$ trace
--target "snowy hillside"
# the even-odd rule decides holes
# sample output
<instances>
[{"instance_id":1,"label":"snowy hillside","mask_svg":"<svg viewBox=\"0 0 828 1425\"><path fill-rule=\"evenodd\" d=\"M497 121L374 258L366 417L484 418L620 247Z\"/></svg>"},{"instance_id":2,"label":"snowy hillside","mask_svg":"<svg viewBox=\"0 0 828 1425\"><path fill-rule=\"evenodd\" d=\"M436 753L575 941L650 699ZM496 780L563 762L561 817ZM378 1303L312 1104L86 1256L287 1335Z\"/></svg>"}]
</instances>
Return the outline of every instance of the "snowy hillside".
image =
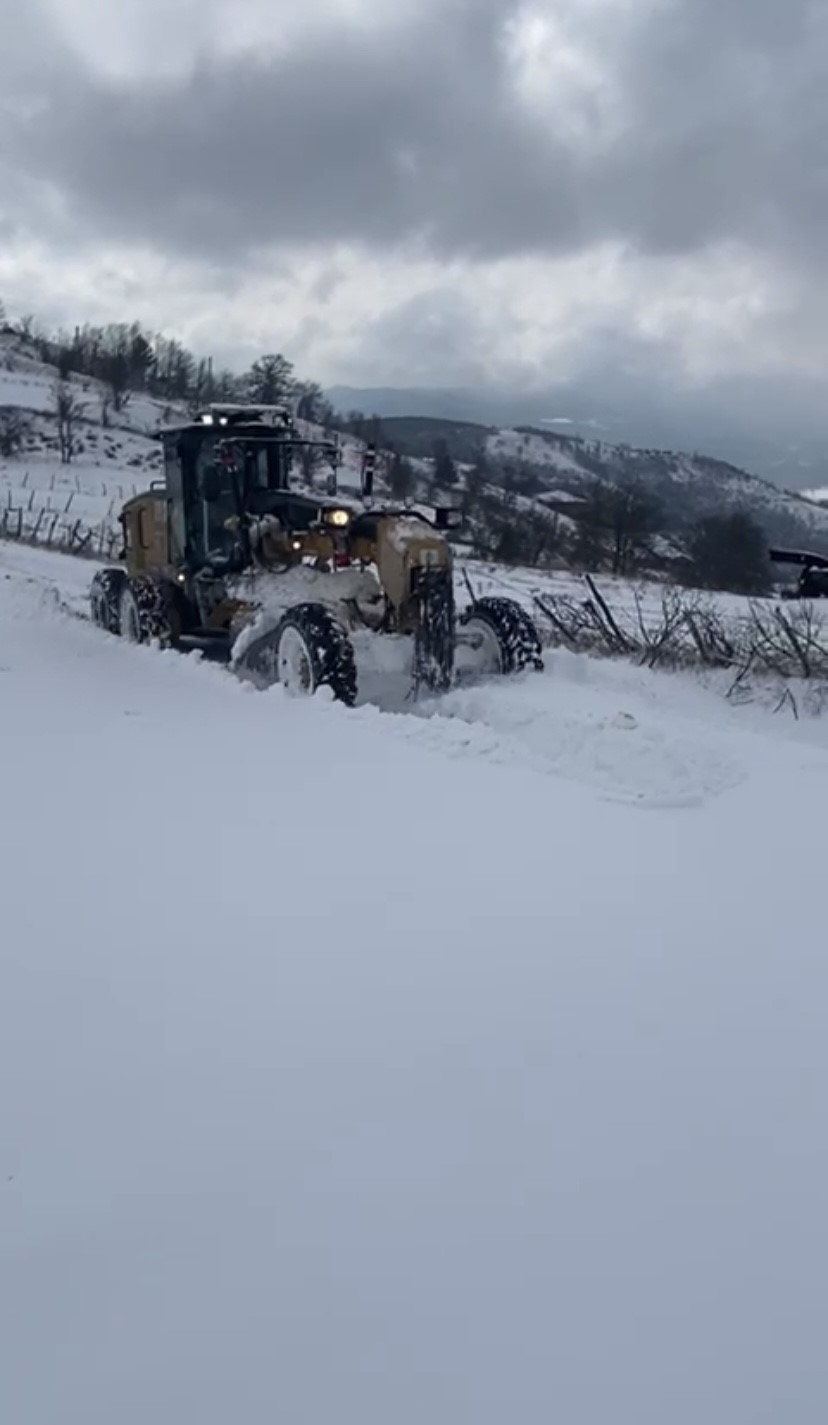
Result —
<instances>
[{"instance_id":1,"label":"snowy hillside","mask_svg":"<svg viewBox=\"0 0 828 1425\"><path fill-rule=\"evenodd\" d=\"M56 368L38 361L21 340L0 336L0 408L16 408L53 417L54 409L54 390L58 375ZM113 427L145 435L153 433L168 419L174 408L154 399L147 394L132 391L122 412L109 411ZM87 425L102 425L104 405L113 403L103 384L92 379L70 374L65 382L83 406L83 419Z\"/></svg>"},{"instance_id":2,"label":"snowy hillside","mask_svg":"<svg viewBox=\"0 0 828 1425\"><path fill-rule=\"evenodd\" d=\"M70 464L61 463L56 408L57 371L31 358L19 344L0 340L0 419L14 413L23 424L20 448L12 455L0 456L0 533L37 539L43 543L110 555L118 541L117 514L123 501L159 475L161 467L160 445L151 436L174 412L147 396L132 393L124 411L114 412L103 385L90 379L70 377L64 385L78 405L73 434L74 453Z\"/></svg>"},{"instance_id":3,"label":"snowy hillside","mask_svg":"<svg viewBox=\"0 0 828 1425\"><path fill-rule=\"evenodd\" d=\"M382 422L384 434L408 455L423 458L441 441L465 470L484 457L489 479L517 489L541 511L550 498L559 510L568 498L585 498L597 483L623 488L636 487L647 491L658 501L662 531L679 537L697 518L736 509L749 511L762 523L771 542L809 543L828 552L828 510L803 497L710 456L641 449L567 435L552 430L493 428L462 422L391 417Z\"/></svg>"},{"instance_id":4,"label":"snowy hillside","mask_svg":"<svg viewBox=\"0 0 828 1425\"><path fill-rule=\"evenodd\" d=\"M586 441L547 432L501 431L487 437L489 455L542 471L549 470L552 483L577 494L597 478L622 485L637 482L651 489L664 506L669 523L677 525L700 514L721 513L730 509L747 509L766 525L772 539L796 531L820 545L828 541L828 511L803 497L707 456L613 446L599 440Z\"/></svg>"},{"instance_id":5,"label":"snowy hillside","mask_svg":"<svg viewBox=\"0 0 828 1425\"><path fill-rule=\"evenodd\" d=\"M828 1157L824 1128L826 974L820 949L828 725L734 708L693 680L554 653L545 674L453 695L428 715L392 716L252 692L195 658L128 646L59 610L46 586L86 576L83 562L0 543L0 678L6 751L0 817L4 875L0 969L0 1418L16 1425L284 1422L437 1425L559 1421L572 1425L740 1425L773 1418L818 1425L828 1413L822 1326Z\"/></svg>"}]
</instances>

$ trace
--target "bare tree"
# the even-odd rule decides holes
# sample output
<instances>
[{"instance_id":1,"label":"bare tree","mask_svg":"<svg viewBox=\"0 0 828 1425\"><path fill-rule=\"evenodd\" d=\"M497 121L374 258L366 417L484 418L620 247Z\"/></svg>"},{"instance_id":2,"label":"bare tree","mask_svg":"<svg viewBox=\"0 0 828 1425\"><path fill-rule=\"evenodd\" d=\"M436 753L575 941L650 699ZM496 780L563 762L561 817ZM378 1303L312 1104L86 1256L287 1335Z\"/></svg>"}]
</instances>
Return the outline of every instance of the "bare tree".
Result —
<instances>
[{"instance_id":1,"label":"bare tree","mask_svg":"<svg viewBox=\"0 0 828 1425\"><path fill-rule=\"evenodd\" d=\"M271 353L263 356L256 361L243 379L246 398L253 403L267 405L279 405L291 399L296 389L293 366L289 360L280 354Z\"/></svg>"},{"instance_id":2,"label":"bare tree","mask_svg":"<svg viewBox=\"0 0 828 1425\"><path fill-rule=\"evenodd\" d=\"M85 403L80 402L67 384L59 382L54 387L55 414L57 419L58 434L61 462L65 464L71 463L75 448L74 433L77 423L85 411Z\"/></svg>"},{"instance_id":3,"label":"bare tree","mask_svg":"<svg viewBox=\"0 0 828 1425\"><path fill-rule=\"evenodd\" d=\"M578 524L573 553L576 566L588 570L596 571L602 569L607 561L607 528L609 521L608 509L610 494L609 488L602 480L596 479L582 501L578 511Z\"/></svg>"},{"instance_id":4,"label":"bare tree","mask_svg":"<svg viewBox=\"0 0 828 1425\"><path fill-rule=\"evenodd\" d=\"M125 408L129 400L130 369L128 352L125 346L116 345L105 355L102 365L102 374L111 395L112 407L117 414Z\"/></svg>"},{"instance_id":5,"label":"bare tree","mask_svg":"<svg viewBox=\"0 0 828 1425\"><path fill-rule=\"evenodd\" d=\"M19 410L12 407L0 408L0 457L9 458L16 456L20 451L30 428Z\"/></svg>"},{"instance_id":6,"label":"bare tree","mask_svg":"<svg viewBox=\"0 0 828 1425\"><path fill-rule=\"evenodd\" d=\"M649 491L636 484L616 486L597 480L578 511L579 530L574 551L576 562L586 569L597 570L607 566L616 576L630 573L649 553L651 539L657 528L660 514L658 503Z\"/></svg>"},{"instance_id":7,"label":"bare tree","mask_svg":"<svg viewBox=\"0 0 828 1425\"><path fill-rule=\"evenodd\" d=\"M191 391L188 400L188 409L192 415L197 414L216 400L216 380L214 375L212 359L201 359L196 366Z\"/></svg>"},{"instance_id":8,"label":"bare tree","mask_svg":"<svg viewBox=\"0 0 828 1425\"><path fill-rule=\"evenodd\" d=\"M485 444L476 452L474 462L466 472L462 497L463 512L467 515L474 509L491 477L491 470Z\"/></svg>"},{"instance_id":9,"label":"bare tree","mask_svg":"<svg viewBox=\"0 0 828 1425\"><path fill-rule=\"evenodd\" d=\"M325 454L316 447L309 445L300 445L297 450L297 457L303 480L311 489L315 488L317 472L327 463Z\"/></svg>"},{"instance_id":10,"label":"bare tree","mask_svg":"<svg viewBox=\"0 0 828 1425\"><path fill-rule=\"evenodd\" d=\"M643 557L650 553L650 541L657 528L660 512L659 504L650 493L636 484L614 491L610 504L610 529L613 574L627 575Z\"/></svg>"},{"instance_id":11,"label":"bare tree","mask_svg":"<svg viewBox=\"0 0 828 1425\"><path fill-rule=\"evenodd\" d=\"M332 408L324 396L322 389L316 382L303 381L295 383L296 413L297 417L320 425L328 424L333 414Z\"/></svg>"}]
</instances>

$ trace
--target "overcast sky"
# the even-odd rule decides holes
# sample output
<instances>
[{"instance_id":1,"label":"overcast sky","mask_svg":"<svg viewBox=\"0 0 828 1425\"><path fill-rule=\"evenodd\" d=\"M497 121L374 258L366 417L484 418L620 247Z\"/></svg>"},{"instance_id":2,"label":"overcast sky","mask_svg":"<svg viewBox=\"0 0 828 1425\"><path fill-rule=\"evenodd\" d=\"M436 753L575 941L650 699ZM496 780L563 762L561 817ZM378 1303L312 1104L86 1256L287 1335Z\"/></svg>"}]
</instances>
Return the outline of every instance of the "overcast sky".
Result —
<instances>
[{"instance_id":1,"label":"overcast sky","mask_svg":"<svg viewBox=\"0 0 828 1425\"><path fill-rule=\"evenodd\" d=\"M49 323L136 318L240 364L263 349L284 349L305 375L352 384L460 384L487 379L541 384L615 355L690 383L778 370L816 375L828 367L828 300L823 279L828 241L828 7L824 0L377 0L83 0L0 0L0 295L15 314L30 310Z\"/></svg>"}]
</instances>

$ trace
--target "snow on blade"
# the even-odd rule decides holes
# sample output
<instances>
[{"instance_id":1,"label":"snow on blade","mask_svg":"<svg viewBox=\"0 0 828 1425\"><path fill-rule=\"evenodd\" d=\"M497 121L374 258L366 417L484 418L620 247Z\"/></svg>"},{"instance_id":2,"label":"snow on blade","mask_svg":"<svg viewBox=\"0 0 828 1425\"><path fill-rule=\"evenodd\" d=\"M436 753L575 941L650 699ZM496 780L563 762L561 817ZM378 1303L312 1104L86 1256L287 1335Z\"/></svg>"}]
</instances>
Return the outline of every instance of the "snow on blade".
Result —
<instances>
[{"instance_id":1,"label":"snow on blade","mask_svg":"<svg viewBox=\"0 0 828 1425\"><path fill-rule=\"evenodd\" d=\"M240 632L233 645L233 661L239 663L256 638L276 628L288 609L302 602L320 602L336 610L341 604L351 602L366 613L376 612L381 599L381 590L376 577L370 570L355 568L339 570L334 581L331 576L308 565L300 565L280 573L256 570L232 580L228 587L231 596L256 606L256 613Z\"/></svg>"}]
</instances>

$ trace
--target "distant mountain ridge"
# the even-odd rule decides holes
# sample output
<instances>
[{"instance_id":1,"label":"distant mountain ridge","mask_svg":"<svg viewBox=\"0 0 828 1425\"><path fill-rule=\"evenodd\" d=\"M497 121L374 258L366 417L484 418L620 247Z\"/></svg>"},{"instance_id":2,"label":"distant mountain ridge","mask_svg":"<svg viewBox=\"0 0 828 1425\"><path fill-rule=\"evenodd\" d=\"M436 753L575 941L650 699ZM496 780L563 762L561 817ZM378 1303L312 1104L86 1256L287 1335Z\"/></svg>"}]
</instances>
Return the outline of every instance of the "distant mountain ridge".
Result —
<instances>
[{"instance_id":1,"label":"distant mountain ridge","mask_svg":"<svg viewBox=\"0 0 828 1425\"><path fill-rule=\"evenodd\" d=\"M818 551L828 553L828 508L722 460L696 453L640 448L530 427L502 427L429 417L404 416L382 420L383 440L414 461L428 459L438 442L443 442L458 465L472 465L483 456L492 483L514 487L532 498L542 511L552 491L582 498L599 482L618 487L638 486L652 495L660 507L663 532L679 536L702 516L746 509L761 523L770 542L812 545Z\"/></svg>"},{"instance_id":2,"label":"distant mountain ridge","mask_svg":"<svg viewBox=\"0 0 828 1425\"><path fill-rule=\"evenodd\" d=\"M782 392L769 377L758 383L731 381L695 391L675 392L662 384L612 375L597 382L575 381L551 386L541 391L504 390L496 387L452 389L333 386L326 394L337 410L344 412L356 410L385 417L430 417L502 427L528 426L601 439L616 445L691 451L698 450L794 491L828 485L828 414L820 388L791 380Z\"/></svg>"}]
</instances>

